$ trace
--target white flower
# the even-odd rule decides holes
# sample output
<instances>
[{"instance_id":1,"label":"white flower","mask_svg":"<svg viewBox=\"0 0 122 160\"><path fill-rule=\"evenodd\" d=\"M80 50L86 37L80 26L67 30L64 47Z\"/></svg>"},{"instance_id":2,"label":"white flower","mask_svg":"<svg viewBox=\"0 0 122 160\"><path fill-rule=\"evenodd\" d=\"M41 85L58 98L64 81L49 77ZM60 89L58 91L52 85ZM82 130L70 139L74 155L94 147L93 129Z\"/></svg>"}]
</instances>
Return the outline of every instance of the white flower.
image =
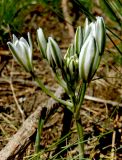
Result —
<instances>
[{"instance_id":1,"label":"white flower","mask_svg":"<svg viewBox=\"0 0 122 160\"><path fill-rule=\"evenodd\" d=\"M83 45L83 46L80 53L79 58L79 75L81 79L85 82L89 82L92 78L97 68L96 65L96 63L98 59L98 55L99 55L95 39L92 35L89 35L87 39Z\"/></svg>"},{"instance_id":2,"label":"white flower","mask_svg":"<svg viewBox=\"0 0 122 160\"><path fill-rule=\"evenodd\" d=\"M55 42L57 41L53 41L55 40L51 37L48 38L47 51L47 57L49 64L50 62L51 67L54 66L59 67L57 68L62 68L63 64L63 59L62 58L61 51L57 43Z\"/></svg>"},{"instance_id":3,"label":"white flower","mask_svg":"<svg viewBox=\"0 0 122 160\"><path fill-rule=\"evenodd\" d=\"M86 19L84 30L84 36L83 38L84 40L79 57L79 77L85 82L89 82L91 80L95 73L99 65L101 58L102 55L104 51L106 38L106 31L104 22L102 17L97 17L95 22L93 22L89 24L88 19Z\"/></svg>"},{"instance_id":4,"label":"white flower","mask_svg":"<svg viewBox=\"0 0 122 160\"><path fill-rule=\"evenodd\" d=\"M19 40L14 34L13 37L13 42L9 42L7 43L11 52L13 55L13 56L18 63L22 66L23 66L26 71L31 72L32 72L33 69L32 64L32 44L29 32L28 35L28 43L22 36Z\"/></svg>"},{"instance_id":5,"label":"white flower","mask_svg":"<svg viewBox=\"0 0 122 160\"><path fill-rule=\"evenodd\" d=\"M105 48L106 38L106 31L104 22L103 18L98 16L97 18L96 16L96 20L95 22L91 22L90 25L87 18L86 19L84 30L84 43L85 41L89 35L89 34L93 34L94 37L97 43L99 51L99 54L103 54L104 48Z\"/></svg>"},{"instance_id":6,"label":"white flower","mask_svg":"<svg viewBox=\"0 0 122 160\"><path fill-rule=\"evenodd\" d=\"M41 54L42 54L43 58L47 58L46 51L47 46L47 42L44 34L42 29L40 27L37 31L37 40Z\"/></svg>"},{"instance_id":7,"label":"white flower","mask_svg":"<svg viewBox=\"0 0 122 160\"><path fill-rule=\"evenodd\" d=\"M48 63L49 63L53 70L55 71L55 69L56 65L51 53L51 44L48 40L47 47L47 51L46 49Z\"/></svg>"},{"instance_id":8,"label":"white flower","mask_svg":"<svg viewBox=\"0 0 122 160\"><path fill-rule=\"evenodd\" d=\"M89 35L91 31L91 26L90 26L88 18L86 18L85 23L84 29L83 32L84 30L83 35L83 42L85 42L85 41Z\"/></svg>"},{"instance_id":9,"label":"white flower","mask_svg":"<svg viewBox=\"0 0 122 160\"><path fill-rule=\"evenodd\" d=\"M93 36L95 37L98 47L100 55L101 53L102 55L105 47L106 37L106 31L104 21L102 17L96 17L97 20L93 23L92 22L92 27L91 25Z\"/></svg>"}]
</instances>

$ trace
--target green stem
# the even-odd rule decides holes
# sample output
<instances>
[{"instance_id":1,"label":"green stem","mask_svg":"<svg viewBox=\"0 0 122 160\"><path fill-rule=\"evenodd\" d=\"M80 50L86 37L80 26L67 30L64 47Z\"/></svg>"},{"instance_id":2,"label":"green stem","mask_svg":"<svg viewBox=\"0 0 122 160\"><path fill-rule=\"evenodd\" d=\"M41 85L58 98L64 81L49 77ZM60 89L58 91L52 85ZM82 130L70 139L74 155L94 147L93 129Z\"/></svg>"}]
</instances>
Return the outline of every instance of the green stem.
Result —
<instances>
[{"instance_id":1,"label":"green stem","mask_svg":"<svg viewBox=\"0 0 122 160\"><path fill-rule=\"evenodd\" d=\"M60 85L60 87L61 85L63 89L64 87L65 92L68 94L72 101L73 103L74 101L74 97L73 99L74 95L74 93L75 92L71 91L71 89L68 84L68 83L65 82L57 72L55 75L55 78Z\"/></svg>"},{"instance_id":2,"label":"green stem","mask_svg":"<svg viewBox=\"0 0 122 160\"><path fill-rule=\"evenodd\" d=\"M78 137L79 151L79 160L83 160L84 156L84 141L83 128L81 121L81 119L77 119L79 120L76 120L76 124L77 128Z\"/></svg>"},{"instance_id":3,"label":"green stem","mask_svg":"<svg viewBox=\"0 0 122 160\"><path fill-rule=\"evenodd\" d=\"M80 113L79 115L81 107L81 106L83 102L86 90L86 87L87 83L83 82L82 87L81 94L79 96L79 101L77 106L76 107L75 118L78 119L79 119Z\"/></svg>"},{"instance_id":4,"label":"green stem","mask_svg":"<svg viewBox=\"0 0 122 160\"><path fill-rule=\"evenodd\" d=\"M40 149L40 141L43 127L44 123L45 120L41 118L40 118L38 123L38 127L36 136L35 145L35 153L39 153Z\"/></svg>"},{"instance_id":5,"label":"green stem","mask_svg":"<svg viewBox=\"0 0 122 160\"><path fill-rule=\"evenodd\" d=\"M84 140L83 131L83 127L81 122L80 113L81 106L83 102L86 90L86 84L88 83L83 83L82 86L81 94L79 96L79 101L77 106L76 107L75 117L77 129L78 136L79 142L79 153L80 151L79 156L79 160L83 160L84 156Z\"/></svg>"},{"instance_id":6,"label":"green stem","mask_svg":"<svg viewBox=\"0 0 122 160\"><path fill-rule=\"evenodd\" d=\"M34 75L32 75L32 76L37 83L38 85L44 92L55 100L64 105L68 107L67 108L72 112L72 110L73 104L69 102L65 101L61 99L56 96L55 95L55 94L45 87L41 80L37 77Z\"/></svg>"},{"instance_id":7,"label":"green stem","mask_svg":"<svg viewBox=\"0 0 122 160\"><path fill-rule=\"evenodd\" d=\"M38 126L37 131L35 143L35 152L37 155L35 158L35 160L40 160L40 154L38 154L40 151L40 143L42 132L46 117L47 108L45 106L43 109L42 107L41 115L38 122Z\"/></svg>"},{"instance_id":8,"label":"green stem","mask_svg":"<svg viewBox=\"0 0 122 160\"><path fill-rule=\"evenodd\" d=\"M55 77L56 81L61 85L59 86L62 86L66 92L67 93L68 92L67 88L66 83L62 78L58 72L55 73Z\"/></svg>"}]
</instances>

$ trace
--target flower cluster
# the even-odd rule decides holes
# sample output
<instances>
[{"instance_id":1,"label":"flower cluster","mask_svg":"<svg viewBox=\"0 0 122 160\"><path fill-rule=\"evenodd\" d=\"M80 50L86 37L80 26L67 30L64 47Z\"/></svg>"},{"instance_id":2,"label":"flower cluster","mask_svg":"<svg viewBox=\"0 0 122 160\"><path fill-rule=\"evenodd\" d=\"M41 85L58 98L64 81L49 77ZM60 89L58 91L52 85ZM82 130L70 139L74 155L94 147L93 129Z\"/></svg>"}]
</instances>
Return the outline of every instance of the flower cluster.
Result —
<instances>
[{"instance_id":1,"label":"flower cluster","mask_svg":"<svg viewBox=\"0 0 122 160\"><path fill-rule=\"evenodd\" d=\"M89 23L88 19L87 18L85 24L84 28L78 27L75 35L73 44L70 45L63 59L61 52L61 51L58 45L55 40L51 37L48 38L48 40L46 39L42 29L40 27L37 31L37 40L42 57L46 59L49 63L55 73L57 73L60 69L60 73L58 73L64 80L67 83L71 83L71 85L75 85L72 87L76 87L77 82L81 79L86 83L90 81L94 75L98 67L105 47L106 33L104 21L102 17L96 17L96 21ZM18 63L24 67L26 71L31 72L33 71L32 58L32 45L29 33L28 35L28 39L29 43L22 37L19 41L15 35L13 35L13 42L8 42L8 46L14 57L18 62Z\"/></svg>"},{"instance_id":2,"label":"flower cluster","mask_svg":"<svg viewBox=\"0 0 122 160\"><path fill-rule=\"evenodd\" d=\"M86 19L86 21L83 33L83 41L81 49L79 53L79 76L83 81L88 82L91 80L95 73L99 65L101 58L102 55L104 51L106 38L106 32L104 22L102 17L98 17L95 19L97 19L96 21L89 24L88 19ZM80 42L76 42L76 44L78 43ZM76 40L78 39L77 37Z\"/></svg>"}]
</instances>

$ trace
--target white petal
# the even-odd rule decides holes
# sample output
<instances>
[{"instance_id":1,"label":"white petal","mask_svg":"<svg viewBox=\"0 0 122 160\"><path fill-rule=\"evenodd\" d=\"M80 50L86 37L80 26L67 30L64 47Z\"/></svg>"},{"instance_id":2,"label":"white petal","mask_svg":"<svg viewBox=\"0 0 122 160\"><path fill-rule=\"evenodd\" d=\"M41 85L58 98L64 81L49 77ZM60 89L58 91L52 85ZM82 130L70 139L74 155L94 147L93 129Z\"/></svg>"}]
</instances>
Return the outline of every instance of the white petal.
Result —
<instances>
[{"instance_id":1,"label":"white petal","mask_svg":"<svg viewBox=\"0 0 122 160\"><path fill-rule=\"evenodd\" d=\"M85 69L85 78L88 79L91 73L92 75L92 72L90 70L92 67L94 59L96 49L95 48L95 41L93 37L91 36L88 43L87 48L87 50L85 54L84 71Z\"/></svg>"},{"instance_id":2,"label":"white petal","mask_svg":"<svg viewBox=\"0 0 122 160\"><path fill-rule=\"evenodd\" d=\"M23 42L26 46L28 49L30 47L28 43L25 39L26 38L21 37L19 41Z\"/></svg>"},{"instance_id":3,"label":"white petal","mask_svg":"<svg viewBox=\"0 0 122 160\"><path fill-rule=\"evenodd\" d=\"M91 22L93 23L90 24L91 30L91 31L95 39L96 39L96 31L97 33L96 23Z\"/></svg>"},{"instance_id":4,"label":"white petal","mask_svg":"<svg viewBox=\"0 0 122 160\"><path fill-rule=\"evenodd\" d=\"M24 41L23 40L25 39L22 39L21 43L22 41L23 43L22 44L25 50L25 53L27 54L26 58L27 56L30 62L32 58L32 51L29 45L29 44L24 43Z\"/></svg>"},{"instance_id":5,"label":"white petal","mask_svg":"<svg viewBox=\"0 0 122 160\"><path fill-rule=\"evenodd\" d=\"M89 25L89 21L88 18L86 18L85 23L84 29L85 35L87 33Z\"/></svg>"},{"instance_id":6,"label":"white petal","mask_svg":"<svg viewBox=\"0 0 122 160\"><path fill-rule=\"evenodd\" d=\"M50 41L48 41L47 46L47 52L46 50L47 54L47 59L51 67L54 66L54 63L51 52L51 46Z\"/></svg>"},{"instance_id":7,"label":"white petal","mask_svg":"<svg viewBox=\"0 0 122 160\"><path fill-rule=\"evenodd\" d=\"M47 44L45 36L42 29L40 27L37 31L37 39L40 49L41 53L42 51L42 55L45 59L46 57L46 52L45 54L46 50Z\"/></svg>"},{"instance_id":8,"label":"white petal","mask_svg":"<svg viewBox=\"0 0 122 160\"><path fill-rule=\"evenodd\" d=\"M79 58L79 72L80 78L81 78L86 81L87 81L90 73L89 74L91 66L92 65L95 52L94 39L92 35L93 34L89 35L87 39L83 45L82 50L81 48L81 52Z\"/></svg>"},{"instance_id":9,"label":"white petal","mask_svg":"<svg viewBox=\"0 0 122 160\"><path fill-rule=\"evenodd\" d=\"M28 40L31 52L33 52L33 49L31 37L29 31L27 35L28 35Z\"/></svg>"},{"instance_id":10,"label":"white petal","mask_svg":"<svg viewBox=\"0 0 122 160\"><path fill-rule=\"evenodd\" d=\"M88 37L91 31L91 25L92 23L89 24L88 19L86 18L84 30L83 40L85 43L85 41Z\"/></svg>"},{"instance_id":11,"label":"white petal","mask_svg":"<svg viewBox=\"0 0 122 160\"><path fill-rule=\"evenodd\" d=\"M84 62L84 57L86 50L86 45L84 43L83 46L79 55L79 75L81 79L83 78L84 74L84 66L83 68ZM86 43L86 42L85 41L85 43Z\"/></svg>"},{"instance_id":12,"label":"white petal","mask_svg":"<svg viewBox=\"0 0 122 160\"><path fill-rule=\"evenodd\" d=\"M102 54L104 50L105 46L106 38L106 34L104 21L102 17L97 17L96 26L96 31L97 29L96 34L96 38L99 50L100 54Z\"/></svg>"},{"instance_id":13,"label":"white petal","mask_svg":"<svg viewBox=\"0 0 122 160\"><path fill-rule=\"evenodd\" d=\"M49 37L49 39L51 46L50 48L52 56L54 60L57 65L58 66L62 67L62 58L61 51L58 45L55 40L51 37Z\"/></svg>"},{"instance_id":14,"label":"white petal","mask_svg":"<svg viewBox=\"0 0 122 160\"><path fill-rule=\"evenodd\" d=\"M25 66L27 66L26 52L25 44L21 41L19 41L19 43L18 47L20 48L18 52L18 54L22 61Z\"/></svg>"},{"instance_id":15,"label":"white petal","mask_svg":"<svg viewBox=\"0 0 122 160\"><path fill-rule=\"evenodd\" d=\"M20 54L18 54L19 51L15 45L10 42L7 43L12 54L14 58L19 64L23 66L23 62L20 56Z\"/></svg>"},{"instance_id":16,"label":"white petal","mask_svg":"<svg viewBox=\"0 0 122 160\"><path fill-rule=\"evenodd\" d=\"M13 44L15 44L18 40L18 39L13 33Z\"/></svg>"}]
</instances>

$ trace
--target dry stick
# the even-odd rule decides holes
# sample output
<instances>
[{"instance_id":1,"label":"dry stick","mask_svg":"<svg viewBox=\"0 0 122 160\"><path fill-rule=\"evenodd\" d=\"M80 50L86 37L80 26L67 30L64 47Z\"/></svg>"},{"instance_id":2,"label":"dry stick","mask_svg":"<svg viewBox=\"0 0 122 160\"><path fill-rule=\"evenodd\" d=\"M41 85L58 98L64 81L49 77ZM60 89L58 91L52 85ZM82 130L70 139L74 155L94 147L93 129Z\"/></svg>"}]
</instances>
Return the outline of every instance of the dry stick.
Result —
<instances>
[{"instance_id":1,"label":"dry stick","mask_svg":"<svg viewBox=\"0 0 122 160\"><path fill-rule=\"evenodd\" d=\"M73 38L75 34L74 33L74 29L73 29L71 17L70 17L68 9L68 0L62 0L62 9L65 21L67 22L67 26L69 33L70 38L73 39Z\"/></svg>"},{"instance_id":2,"label":"dry stick","mask_svg":"<svg viewBox=\"0 0 122 160\"><path fill-rule=\"evenodd\" d=\"M115 149L116 145L115 147L116 134L116 130L114 130L112 135L112 139L111 152L111 160L116 160L116 154ZM119 115L117 113L114 123L114 128L116 128L117 123L119 120Z\"/></svg>"},{"instance_id":3,"label":"dry stick","mask_svg":"<svg viewBox=\"0 0 122 160\"><path fill-rule=\"evenodd\" d=\"M109 104L113 106L117 106L122 107L122 103L121 103L114 101L110 100L106 100L99 98L86 95L85 94L85 99L88 100L97 102L102 103Z\"/></svg>"},{"instance_id":4,"label":"dry stick","mask_svg":"<svg viewBox=\"0 0 122 160\"><path fill-rule=\"evenodd\" d=\"M38 120L41 115L42 108L46 106L47 108L47 116L51 110L56 108L57 106L57 102L51 98L50 98L47 103L44 104L39 106L34 113L31 114L24 122L22 126L14 136L13 134L13 136L8 143L0 152L0 160L5 160L14 159L14 157L26 148L31 141L32 136L33 136L36 131L38 123ZM61 87L59 87L56 92L55 95L59 98L61 98L62 97L64 92Z\"/></svg>"},{"instance_id":5,"label":"dry stick","mask_svg":"<svg viewBox=\"0 0 122 160\"><path fill-rule=\"evenodd\" d=\"M113 131L112 139L112 143L111 156L111 160L115 160L116 159L115 156L115 141L116 135L116 131Z\"/></svg>"},{"instance_id":6,"label":"dry stick","mask_svg":"<svg viewBox=\"0 0 122 160\"><path fill-rule=\"evenodd\" d=\"M25 118L25 116L24 112L19 104L17 99L16 96L15 91L14 93L14 88L12 82L12 77L13 75L11 71L10 76L10 81L9 81L11 89L13 96L14 99L17 107L20 113L22 118L22 122L24 122ZM14 62L12 60L12 71L13 69L13 64Z\"/></svg>"},{"instance_id":7,"label":"dry stick","mask_svg":"<svg viewBox=\"0 0 122 160\"><path fill-rule=\"evenodd\" d=\"M0 50L0 56L3 55L8 56L10 52L7 50Z\"/></svg>"},{"instance_id":8,"label":"dry stick","mask_svg":"<svg viewBox=\"0 0 122 160\"><path fill-rule=\"evenodd\" d=\"M24 122L25 118L25 115L20 105L19 104L15 94L13 84L12 85L12 80L10 80L10 85L13 96L14 99L17 107L20 113L22 118L22 122Z\"/></svg>"}]
</instances>

